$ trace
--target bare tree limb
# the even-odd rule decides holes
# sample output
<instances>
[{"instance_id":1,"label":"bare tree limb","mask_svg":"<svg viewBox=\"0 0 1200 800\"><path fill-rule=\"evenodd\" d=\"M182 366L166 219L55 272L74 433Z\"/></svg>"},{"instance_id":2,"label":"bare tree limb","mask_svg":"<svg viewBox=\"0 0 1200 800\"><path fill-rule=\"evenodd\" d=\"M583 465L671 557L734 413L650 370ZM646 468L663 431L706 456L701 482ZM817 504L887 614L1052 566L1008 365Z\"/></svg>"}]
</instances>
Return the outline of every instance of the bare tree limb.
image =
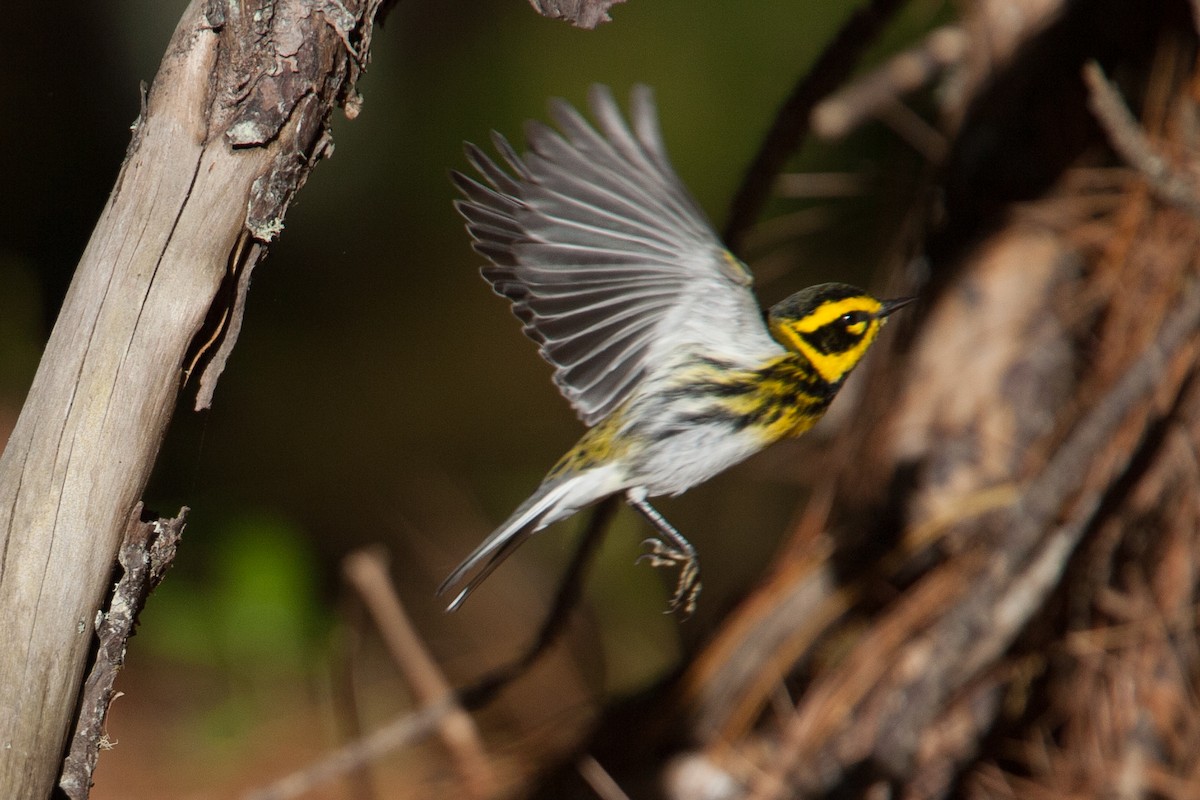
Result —
<instances>
[{"instance_id":1,"label":"bare tree limb","mask_svg":"<svg viewBox=\"0 0 1200 800\"><path fill-rule=\"evenodd\" d=\"M918 45L891 58L879 68L860 78L816 105L812 113L812 129L818 136L834 139L843 137L867 119L885 113L890 105L899 101L900 97L927 84L941 71L961 60L968 44L967 36L959 25L946 25L931 32Z\"/></svg>"},{"instance_id":2,"label":"bare tree limb","mask_svg":"<svg viewBox=\"0 0 1200 800\"><path fill-rule=\"evenodd\" d=\"M405 675L419 706L426 707L440 703L448 698L454 701L453 707L444 714L438 724L438 733L461 773L465 797L487 798L494 784L494 776L479 731L470 715L458 704L452 688L422 643L392 584L386 560L379 550L369 549L352 552L343 562L344 575L363 600L375 621L393 658Z\"/></svg>"},{"instance_id":3,"label":"bare tree limb","mask_svg":"<svg viewBox=\"0 0 1200 800\"><path fill-rule=\"evenodd\" d=\"M235 251L245 232L262 245L278 235L288 204L328 145L326 127L335 104L356 114L358 99L353 86L365 60L377 0L282 0L245 3L192 0L171 39L111 195L80 262L19 417L0 462L0 616L5 620L7 645L0 653L0 797L47 797L58 776L92 637L92 625L107 587L123 533L147 481L196 342L210 341L203 328L213 307Z\"/></svg>"},{"instance_id":4,"label":"bare tree limb","mask_svg":"<svg viewBox=\"0 0 1200 800\"><path fill-rule=\"evenodd\" d=\"M355 771L402 747L418 742L433 734L440 723L455 707L454 699L449 697L414 714L401 716L360 739L334 751L311 766L285 777L265 788L248 793L244 800L287 800L298 797L347 773Z\"/></svg>"},{"instance_id":5,"label":"bare tree limb","mask_svg":"<svg viewBox=\"0 0 1200 800\"><path fill-rule=\"evenodd\" d=\"M1089 106L1108 136L1113 147L1124 160L1144 177L1152 190L1161 200L1176 206L1200 218L1200 185L1190 173L1173 165L1169 159L1158 153L1126 105L1116 87L1108 80L1098 62L1090 61L1083 67L1083 76L1089 92Z\"/></svg>"},{"instance_id":6,"label":"bare tree limb","mask_svg":"<svg viewBox=\"0 0 1200 800\"><path fill-rule=\"evenodd\" d=\"M630 798L613 778L591 754L585 754L578 759L576 767L580 775L600 800L630 800Z\"/></svg>"}]
</instances>

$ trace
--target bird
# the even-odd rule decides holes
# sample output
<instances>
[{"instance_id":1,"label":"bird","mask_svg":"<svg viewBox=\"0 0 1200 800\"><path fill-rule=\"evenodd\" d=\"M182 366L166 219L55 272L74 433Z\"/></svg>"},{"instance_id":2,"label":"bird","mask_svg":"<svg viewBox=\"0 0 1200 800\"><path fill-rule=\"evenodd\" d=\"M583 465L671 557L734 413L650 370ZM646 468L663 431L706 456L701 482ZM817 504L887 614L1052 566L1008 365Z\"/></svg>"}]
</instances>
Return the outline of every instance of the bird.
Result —
<instances>
[{"instance_id":1,"label":"bird","mask_svg":"<svg viewBox=\"0 0 1200 800\"><path fill-rule=\"evenodd\" d=\"M532 495L472 551L438 588L438 596L455 591L447 610L456 608L529 536L610 496L618 495L644 516L658 535L645 540L642 561L680 569L668 609L687 617L694 612L701 587L697 549L648 502L651 497L680 494L780 439L801 435L818 421L891 314L915 298L882 300L845 283L823 283L795 293L763 313L753 291L751 270L726 248L668 160L651 88L638 84L632 90L628 125L608 86L592 85L588 97L595 127L567 101L551 99L548 111L556 127L532 120L524 127L528 151L520 156L504 136L493 130L492 142L506 170L475 144L465 143L465 156L480 178L452 170L451 178L462 196L454 202L478 253L490 263L480 271L498 295L508 299L525 332L553 368L553 381L588 429L549 471Z\"/></svg>"}]
</instances>

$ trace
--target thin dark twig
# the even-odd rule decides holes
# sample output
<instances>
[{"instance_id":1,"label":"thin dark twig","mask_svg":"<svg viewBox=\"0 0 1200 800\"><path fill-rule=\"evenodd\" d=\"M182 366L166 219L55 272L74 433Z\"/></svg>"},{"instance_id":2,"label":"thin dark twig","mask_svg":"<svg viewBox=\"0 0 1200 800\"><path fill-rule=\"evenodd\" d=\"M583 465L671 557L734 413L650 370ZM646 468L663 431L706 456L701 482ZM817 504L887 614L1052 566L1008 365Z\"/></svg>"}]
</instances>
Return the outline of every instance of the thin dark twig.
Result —
<instances>
[{"instance_id":1,"label":"thin dark twig","mask_svg":"<svg viewBox=\"0 0 1200 800\"><path fill-rule=\"evenodd\" d=\"M905 0L872 0L869 4L853 13L820 55L807 74L802 77L777 113L771 128L746 173L732 203L724 235L725 244L735 253L740 251L745 236L761 213L769 197L775 180L789 156L795 151L809 130L811 114L816 105L841 85L852 73L865 51L903 4Z\"/></svg>"},{"instance_id":2,"label":"thin dark twig","mask_svg":"<svg viewBox=\"0 0 1200 800\"><path fill-rule=\"evenodd\" d=\"M618 497L612 496L594 506L585 531L558 589L551 609L530 646L524 653L509 664L498 668L458 692L459 701L466 710L476 710L488 704L498 692L526 671L563 633L570 613L578 603L582 592L583 576L617 507Z\"/></svg>"}]
</instances>

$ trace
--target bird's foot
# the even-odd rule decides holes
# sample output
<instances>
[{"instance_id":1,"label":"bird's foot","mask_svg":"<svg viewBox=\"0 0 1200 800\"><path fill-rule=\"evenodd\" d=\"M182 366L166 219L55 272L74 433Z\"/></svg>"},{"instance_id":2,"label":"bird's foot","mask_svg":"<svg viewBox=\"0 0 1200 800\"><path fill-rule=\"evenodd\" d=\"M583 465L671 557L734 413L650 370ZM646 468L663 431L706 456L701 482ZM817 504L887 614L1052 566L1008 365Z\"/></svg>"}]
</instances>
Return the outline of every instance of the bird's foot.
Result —
<instances>
[{"instance_id":1,"label":"bird's foot","mask_svg":"<svg viewBox=\"0 0 1200 800\"><path fill-rule=\"evenodd\" d=\"M684 619L690 618L697 607L697 601L702 585L699 579L700 568L696 551L688 542L680 537L681 545L677 545L652 536L642 542L647 551L637 558L636 563L648 562L652 567L678 567L680 571L675 591L670 599L668 613L677 613Z\"/></svg>"}]
</instances>

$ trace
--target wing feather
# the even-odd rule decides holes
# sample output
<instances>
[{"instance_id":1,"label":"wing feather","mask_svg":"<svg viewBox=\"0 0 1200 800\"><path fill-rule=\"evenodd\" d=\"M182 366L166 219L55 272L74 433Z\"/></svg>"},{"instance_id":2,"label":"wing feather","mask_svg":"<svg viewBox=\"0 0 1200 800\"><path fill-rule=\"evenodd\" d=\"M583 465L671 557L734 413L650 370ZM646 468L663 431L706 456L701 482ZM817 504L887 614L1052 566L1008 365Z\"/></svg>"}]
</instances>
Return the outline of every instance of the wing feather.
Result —
<instances>
[{"instance_id":1,"label":"wing feather","mask_svg":"<svg viewBox=\"0 0 1200 800\"><path fill-rule=\"evenodd\" d=\"M466 156L483 182L454 172L453 180L463 197L455 205L466 221L476 251L492 263L481 271L497 293L509 299L526 332L555 370L555 382L583 420L590 425L610 414L646 381L687 351L750 361L779 350L767 333L750 286L750 273L724 249L700 207L680 181L666 155L650 90L643 86L633 88L630 130L607 87L595 86L588 95L596 126L561 99L550 102L550 115L558 129L534 121L525 126L529 152L520 156L500 133L491 137L503 167L474 145L466 145Z\"/></svg>"}]
</instances>

